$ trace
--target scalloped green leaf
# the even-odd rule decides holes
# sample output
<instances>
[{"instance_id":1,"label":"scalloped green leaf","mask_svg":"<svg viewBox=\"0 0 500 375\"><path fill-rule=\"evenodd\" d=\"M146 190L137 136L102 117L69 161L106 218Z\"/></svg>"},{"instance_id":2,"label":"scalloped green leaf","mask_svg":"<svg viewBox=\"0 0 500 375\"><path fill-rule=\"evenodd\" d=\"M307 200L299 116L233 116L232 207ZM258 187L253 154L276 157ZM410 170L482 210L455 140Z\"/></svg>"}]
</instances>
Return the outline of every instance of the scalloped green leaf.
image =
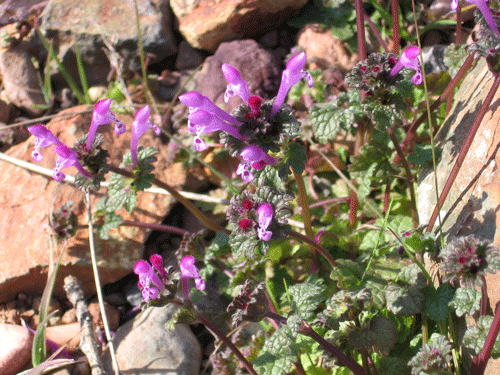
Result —
<instances>
[{"instance_id":1,"label":"scalloped green leaf","mask_svg":"<svg viewBox=\"0 0 500 375\"><path fill-rule=\"evenodd\" d=\"M292 370L293 366L293 362L297 360L297 356L288 356L278 357L271 354L267 352L254 359L252 362L256 371L261 375L283 375L287 374Z\"/></svg>"},{"instance_id":2,"label":"scalloped green leaf","mask_svg":"<svg viewBox=\"0 0 500 375\"><path fill-rule=\"evenodd\" d=\"M442 284L436 289L432 286L427 286L422 290L425 296L422 313L426 315L431 319L437 322L443 322L447 319L448 315L449 307L449 303L453 298L455 290L451 285L447 284Z\"/></svg>"},{"instance_id":3,"label":"scalloped green leaf","mask_svg":"<svg viewBox=\"0 0 500 375\"><path fill-rule=\"evenodd\" d=\"M474 350L476 354L480 353L483 348L489 331L492 325L494 317L489 315L479 317L476 325L468 327L464 335L463 341L464 345ZM500 340L498 336L496 341L495 341L491 355L492 358L500 358Z\"/></svg>"},{"instance_id":4,"label":"scalloped green leaf","mask_svg":"<svg viewBox=\"0 0 500 375\"><path fill-rule=\"evenodd\" d=\"M422 312L423 302L426 296L422 293L421 289L415 286L402 286L392 283L385 288L387 304L387 309L397 315L411 316Z\"/></svg>"},{"instance_id":5,"label":"scalloped green leaf","mask_svg":"<svg viewBox=\"0 0 500 375\"><path fill-rule=\"evenodd\" d=\"M256 250L261 254L266 254L269 247L269 245L267 242L260 240L255 237L248 238L244 235L235 235L231 234L229 242L232 250L233 255L238 258L244 257L250 259L254 259L257 255Z\"/></svg>"},{"instance_id":6,"label":"scalloped green leaf","mask_svg":"<svg viewBox=\"0 0 500 375\"><path fill-rule=\"evenodd\" d=\"M291 286L288 291L292 300L292 308L298 315L304 319L309 319L313 317L314 313L319 304L323 302L325 298L323 295L324 288L312 283L303 283Z\"/></svg>"},{"instance_id":7,"label":"scalloped green leaf","mask_svg":"<svg viewBox=\"0 0 500 375\"><path fill-rule=\"evenodd\" d=\"M455 308L455 312L457 316L461 316L465 314L472 315L479 310L480 306L481 292L480 290L465 288L458 288L455 293L454 297L449 303L449 305Z\"/></svg>"}]
</instances>

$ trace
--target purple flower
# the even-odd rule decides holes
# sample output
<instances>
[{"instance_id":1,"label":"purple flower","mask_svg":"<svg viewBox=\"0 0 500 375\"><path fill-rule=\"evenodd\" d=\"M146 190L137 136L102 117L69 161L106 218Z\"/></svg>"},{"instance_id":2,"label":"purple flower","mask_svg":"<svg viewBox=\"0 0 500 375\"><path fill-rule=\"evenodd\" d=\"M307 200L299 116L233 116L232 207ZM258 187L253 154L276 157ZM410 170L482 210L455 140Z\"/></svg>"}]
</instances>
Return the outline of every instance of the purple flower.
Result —
<instances>
[{"instance_id":1,"label":"purple flower","mask_svg":"<svg viewBox=\"0 0 500 375\"><path fill-rule=\"evenodd\" d=\"M38 124L28 127L27 129L31 134L35 136L35 143L32 155L33 160L37 162L42 161L43 157L39 149L47 147L51 145L58 145L62 143L55 135L42 124Z\"/></svg>"},{"instance_id":2,"label":"purple flower","mask_svg":"<svg viewBox=\"0 0 500 375\"><path fill-rule=\"evenodd\" d=\"M244 148L240 153L242 160L237 169L237 175L241 175L242 180L246 182L251 182L254 178L254 174L250 171L250 167L257 170L263 169L262 168L267 165L273 165L277 164L277 159L271 156L265 152L259 147L254 145L249 145Z\"/></svg>"},{"instance_id":3,"label":"purple flower","mask_svg":"<svg viewBox=\"0 0 500 375\"><path fill-rule=\"evenodd\" d=\"M75 151L63 144L59 144L53 147L54 152L58 155L55 168L53 170L53 176L54 180L58 181L62 181L67 176L59 170L73 166L77 168L78 170L84 177L89 178L92 176L89 172L85 170L78 160L78 157Z\"/></svg>"},{"instance_id":4,"label":"purple flower","mask_svg":"<svg viewBox=\"0 0 500 375\"><path fill-rule=\"evenodd\" d=\"M468 0L466 1L470 3L476 5L481 12L491 30L495 33L500 36L500 32L492 15L487 4L487 0ZM455 11L458 7L458 0L452 0L451 3L451 9Z\"/></svg>"},{"instance_id":5,"label":"purple flower","mask_svg":"<svg viewBox=\"0 0 500 375\"><path fill-rule=\"evenodd\" d=\"M110 123L115 121L115 134L122 134L126 131L126 127L124 123L118 120L114 114L109 110L112 100L110 99L105 99L96 103L95 108L93 112L91 124L87 138L86 148L91 151L97 128L98 126Z\"/></svg>"},{"instance_id":6,"label":"purple flower","mask_svg":"<svg viewBox=\"0 0 500 375\"><path fill-rule=\"evenodd\" d=\"M206 286L205 282L202 278L199 271L195 264L195 257L188 255L182 258L180 266L181 273L182 287L183 293L185 298L189 300L188 289L188 278L194 278L196 287L199 290L204 290Z\"/></svg>"},{"instance_id":7,"label":"purple flower","mask_svg":"<svg viewBox=\"0 0 500 375\"><path fill-rule=\"evenodd\" d=\"M78 156L75 151L65 145L49 130L44 125L38 124L28 128L28 131L35 136L35 145L32 154L32 158L38 163L43 157L39 150L40 148L44 148L51 145L55 145L53 149L58 156L56 160L56 165L53 171L53 179L59 182L63 180L67 176L59 170L73 166L76 167L81 174L86 178L90 178L91 174L86 170L83 167L78 160Z\"/></svg>"},{"instance_id":8,"label":"purple flower","mask_svg":"<svg viewBox=\"0 0 500 375\"><path fill-rule=\"evenodd\" d=\"M308 83L308 87L312 87L314 83L312 76L307 72L303 70L307 59L305 52L303 52L290 59L288 63L285 70L283 71L282 76L281 84L274 102L272 109L271 114L274 115L278 112L281 106L284 102L287 94L291 87L298 83L302 78L306 78Z\"/></svg>"},{"instance_id":9,"label":"purple flower","mask_svg":"<svg viewBox=\"0 0 500 375\"><path fill-rule=\"evenodd\" d=\"M141 291L144 301L147 302L152 299L157 299L163 290L167 277L166 271L163 267L163 261L160 255L154 254L149 258L154 267L144 260L137 261L134 267L134 272L139 276L138 286Z\"/></svg>"},{"instance_id":10,"label":"purple flower","mask_svg":"<svg viewBox=\"0 0 500 375\"><path fill-rule=\"evenodd\" d=\"M419 57L420 55L420 51L419 47L415 46L410 46L403 52L399 60L390 72L390 76L396 75L404 67L417 71L414 75L411 80L414 84L421 84L423 81L423 74L421 69Z\"/></svg>"},{"instance_id":11,"label":"purple flower","mask_svg":"<svg viewBox=\"0 0 500 375\"><path fill-rule=\"evenodd\" d=\"M242 79L240 74L238 70L230 65L226 64L222 64L222 71L226 79L229 83L224 96L225 102L228 102L232 96L236 95L240 96L245 103L248 103L249 99L251 95L249 91L247 83Z\"/></svg>"},{"instance_id":12,"label":"purple flower","mask_svg":"<svg viewBox=\"0 0 500 375\"><path fill-rule=\"evenodd\" d=\"M259 206L257 210L258 220L258 228L257 232L259 238L265 241L269 241L272 236L272 232L267 230L273 218L274 212L272 205L269 203L264 203Z\"/></svg>"},{"instance_id":13,"label":"purple flower","mask_svg":"<svg viewBox=\"0 0 500 375\"><path fill-rule=\"evenodd\" d=\"M200 134L205 133L210 133L216 131L224 131L236 138L242 140L246 139L238 132L236 128L224 121L215 115L203 109L199 109L187 115L189 120L188 127L191 132L195 134L194 145L195 150L202 151L206 149L207 147L206 143L201 139Z\"/></svg>"},{"instance_id":14,"label":"purple flower","mask_svg":"<svg viewBox=\"0 0 500 375\"><path fill-rule=\"evenodd\" d=\"M194 91L179 95L179 100L184 104L188 106L191 113L201 109L213 114L225 121L233 125L238 126L242 124L238 120L221 109L216 105L207 97L195 91Z\"/></svg>"},{"instance_id":15,"label":"purple flower","mask_svg":"<svg viewBox=\"0 0 500 375\"><path fill-rule=\"evenodd\" d=\"M152 129L154 130L156 135L158 136L162 133L158 126L149 121L150 111L150 107L147 105L136 112L135 118L132 125L131 147L130 145L132 161L136 166L138 162L137 154L138 148L138 143L139 139L147 130Z\"/></svg>"}]
</instances>

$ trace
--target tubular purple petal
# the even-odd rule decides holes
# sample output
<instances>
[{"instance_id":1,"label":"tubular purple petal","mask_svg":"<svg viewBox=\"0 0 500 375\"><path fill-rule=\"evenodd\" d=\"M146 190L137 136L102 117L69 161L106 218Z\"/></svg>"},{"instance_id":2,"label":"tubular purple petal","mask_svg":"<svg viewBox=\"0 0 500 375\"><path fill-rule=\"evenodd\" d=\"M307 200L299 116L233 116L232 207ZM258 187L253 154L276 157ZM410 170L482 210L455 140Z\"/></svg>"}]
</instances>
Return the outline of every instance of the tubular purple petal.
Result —
<instances>
[{"instance_id":1,"label":"tubular purple petal","mask_svg":"<svg viewBox=\"0 0 500 375\"><path fill-rule=\"evenodd\" d=\"M131 156L133 164L137 165L138 161L137 155L138 149L138 145L140 137L147 131L152 128L157 135L161 134L159 127L149 121L150 111L150 107L147 105L137 111L134 120L132 124L132 132L130 149L131 151Z\"/></svg>"},{"instance_id":2,"label":"tubular purple petal","mask_svg":"<svg viewBox=\"0 0 500 375\"><path fill-rule=\"evenodd\" d=\"M97 129L98 126L110 123L115 121L115 134L122 134L126 131L126 127L124 123L118 120L114 114L109 110L112 100L110 99L105 99L96 103L95 108L93 112L91 125L89 131L87 138L86 147L89 150L91 150Z\"/></svg>"},{"instance_id":3,"label":"tubular purple petal","mask_svg":"<svg viewBox=\"0 0 500 375\"><path fill-rule=\"evenodd\" d=\"M199 270L195 264L195 257L188 255L182 258L180 266L181 274L184 279L189 278L194 278L197 289L204 290L206 285L200 274Z\"/></svg>"},{"instance_id":4,"label":"tubular purple petal","mask_svg":"<svg viewBox=\"0 0 500 375\"><path fill-rule=\"evenodd\" d=\"M492 15L489 8L486 0L468 0L468 2L469 2L476 5L481 12L491 30L498 36L500 36L500 32Z\"/></svg>"},{"instance_id":5,"label":"tubular purple petal","mask_svg":"<svg viewBox=\"0 0 500 375\"><path fill-rule=\"evenodd\" d=\"M222 71L226 79L230 83L228 84L224 97L226 103L232 96L236 95L240 96L245 103L247 103L251 95L250 94L247 83L242 79L240 74L238 70L230 65L226 64L222 64Z\"/></svg>"},{"instance_id":6,"label":"tubular purple petal","mask_svg":"<svg viewBox=\"0 0 500 375\"><path fill-rule=\"evenodd\" d=\"M200 109L202 109L217 116L233 125L237 126L241 125L238 120L221 109L217 106L207 97L195 91L194 91L179 95L179 99L181 102L189 107L191 112L194 112Z\"/></svg>"},{"instance_id":7,"label":"tubular purple petal","mask_svg":"<svg viewBox=\"0 0 500 375\"><path fill-rule=\"evenodd\" d=\"M155 299L159 297L160 292L163 288L163 283L158 276L153 268L150 264L143 260L139 260L134 267L134 273L138 274L139 280L138 284L142 294L144 301L147 302L151 299Z\"/></svg>"},{"instance_id":8,"label":"tubular purple petal","mask_svg":"<svg viewBox=\"0 0 500 375\"><path fill-rule=\"evenodd\" d=\"M415 84L419 84L423 82L423 76L422 72L419 58L420 54L420 50L418 46L410 46L403 52L399 60L390 72L390 76L394 76L405 67L416 71L416 74L412 78L412 82Z\"/></svg>"},{"instance_id":9,"label":"tubular purple petal","mask_svg":"<svg viewBox=\"0 0 500 375\"><path fill-rule=\"evenodd\" d=\"M228 133L234 137L244 141L244 138L235 127L221 120L220 118L213 114L204 110L200 109L188 115L188 120L193 124L199 126L200 131L199 129L198 133L210 133L216 131L224 131Z\"/></svg>"},{"instance_id":10,"label":"tubular purple petal","mask_svg":"<svg viewBox=\"0 0 500 375\"><path fill-rule=\"evenodd\" d=\"M44 148L53 145L58 145L62 143L51 131L41 124L37 124L29 127L27 129L31 134L35 136L35 143L34 148L32 154L32 158L37 162L42 161L43 157L39 150L40 148Z\"/></svg>"},{"instance_id":11,"label":"tubular purple petal","mask_svg":"<svg viewBox=\"0 0 500 375\"><path fill-rule=\"evenodd\" d=\"M73 166L77 168L77 169L84 177L89 178L92 176L89 172L85 170L78 160L76 153L70 148L63 144L55 145L53 149L58 156L54 170L54 179L57 181L62 181L58 179L61 177L58 173L61 173L60 170ZM64 173L62 179L65 177ZM55 176L57 173L57 179Z\"/></svg>"},{"instance_id":12,"label":"tubular purple petal","mask_svg":"<svg viewBox=\"0 0 500 375\"><path fill-rule=\"evenodd\" d=\"M284 102L287 94L291 87L300 81L300 79L305 78L307 79L310 88L314 83L312 76L308 73L303 70L307 59L305 52L302 52L291 59L287 64L286 68L282 74L282 78L280 86L272 108L271 115L273 116L277 113Z\"/></svg>"}]
</instances>

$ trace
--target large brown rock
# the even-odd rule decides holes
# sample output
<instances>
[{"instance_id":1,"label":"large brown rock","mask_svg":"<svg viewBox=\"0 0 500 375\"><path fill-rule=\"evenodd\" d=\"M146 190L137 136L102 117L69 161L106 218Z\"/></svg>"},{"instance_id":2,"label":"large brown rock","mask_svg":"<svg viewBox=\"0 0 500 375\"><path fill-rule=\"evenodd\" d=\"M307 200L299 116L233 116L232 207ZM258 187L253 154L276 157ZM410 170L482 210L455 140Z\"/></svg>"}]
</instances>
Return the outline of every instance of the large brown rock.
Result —
<instances>
[{"instance_id":1,"label":"large brown rock","mask_svg":"<svg viewBox=\"0 0 500 375\"><path fill-rule=\"evenodd\" d=\"M500 118L500 92L497 92L483 120L448 196L441 209L443 224L442 230L447 242L458 236L476 235L479 239L487 239L500 248L500 174L498 169L500 158L498 152L500 145L500 129L498 125ZM437 181L441 191L448 177L468 133L493 83L493 77L482 58L476 66L465 78L455 96L454 105L436 137L437 146L442 152L437 164ZM427 224L436 202L433 167L428 167L420 172L418 188L418 208L421 224ZM500 301L500 273L486 275L490 306L494 312L496 303ZM500 375L500 360L490 360L485 373L492 375ZM436 221L434 228L438 228L440 222Z\"/></svg>"},{"instance_id":2,"label":"large brown rock","mask_svg":"<svg viewBox=\"0 0 500 375\"><path fill-rule=\"evenodd\" d=\"M0 162L1 173L0 178L0 302L10 300L19 292L40 295L46 283L48 263L52 258L54 262L62 251L63 253L55 288L55 296L64 297L62 286L64 277L71 274L79 279L86 295L91 297L95 289L89 254L87 219L83 193L71 185L56 182L52 179L4 162ZM111 232L110 240L95 238L101 282L104 285L118 280L125 275L131 273L134 262L142 257L143 243L149 233L147 229L134 227L120 227ZM159 178L173 186L196 189L205 182L200 168L189 175L180 163L170 165L168 151L153 131L149 131L139 140L142 146L153 146L159 149L155 172ZM66 245L51 246L47 229L49 213L69 200L75 201L74 205L81 227ZM91 107L81 106L61 112L62 117L53 119L47 127L66 144L72 145L74 141L88 131L91 118ZM124 219L149 223L160 223L173 204L173 199L168 195L139 192L137 208L132 214L123 213ZM130 131L117 137L110 124L99 127L105 139L104 146L111 153L110 164L119 165L123 154L129 149ZM10 149L8 155L29 162L34 140L32 136L29 140ZM44 156L39 165L52 169L55 163L55 153L49 148L41 150ZM131 115L118 115L129 129L133 119ZM98 193L92 193L93 204L107 191L102 188ZM76 170L67 169L65 174L72 175Z\"/></svg>"},{"instance_id":3,"label":"large brown rock","mask_svg":"<svg viewBox=\"0 0 500 375\"><path fill-rule=\"evenodd\" d=\"M106 82L106 78L109 72L109 62L103 50L104 46L102 41L105 37L112 46L115 52L119 53L125 60L125 68L129 67L138 68L138 35L136 15L134 1L104 0L50 0L44 10L40 18L41 28L54 43L54 49L57 53L59 58L75 79L79 83L76 61L76 48L74 44L78 44L89 84L94 85ZM145 52L152 54L150 62L158 61L177 52L177 46L172 29L172 17L167 0L138 0L137 4L142 34L142 41ZM38 49L44 49L39 44Z\"/></svg>"},{"instance_id":4,"label":"large brown rock","mask_svg":"<svg viewBox=\"0 0 500 375\"><path fill-rule=\"evenodd\" d=\"M184 37L193 47L214 52L222 42L261 34L276 27L306 4L308 0L203 0L199 1L185 0L171 0L170 4L173 11L179 20L179 28Z\"/></svg>"}]
</instances>

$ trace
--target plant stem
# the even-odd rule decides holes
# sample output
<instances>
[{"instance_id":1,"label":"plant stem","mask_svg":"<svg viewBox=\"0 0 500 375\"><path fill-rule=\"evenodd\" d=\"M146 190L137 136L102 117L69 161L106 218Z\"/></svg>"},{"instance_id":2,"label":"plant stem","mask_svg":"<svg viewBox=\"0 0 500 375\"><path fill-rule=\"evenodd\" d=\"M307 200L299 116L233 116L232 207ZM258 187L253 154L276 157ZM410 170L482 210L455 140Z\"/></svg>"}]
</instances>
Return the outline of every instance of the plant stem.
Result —
<instances>
[{"instance_id":1,"label":"plant stem","mask_svg":"<svg viewBox=\"0 0 500 375\"><path fill-rule=\"evenodd\" d=\"M222 231L227 233L231 233L227 229L223 228L215 223L204 214L190 201L184 197L175 189L171 186L157 178L156 177L152 183L157 186L167 191L190 211L194 215L207 227L215 231ZM134 174L124 169L114 166L110 165L109 168L110 172L116 173L128 178L135 178Z\"/></svg>"},{"instance_id":2,"label":"plant stem","mask_svg":"<svg viewBox=\"0 0 500 375\"><path fill-rule=\"evenodd\" d=\"M250 374L254 375L258 375L253 366L243 355L240 351L225 334L202 314L198 313L198 320L210 330L230 349L243 364Z\"/></svg>"},{"instance_id":3,"label":"plant stem","mask_svg":"<svg viewBox=\"0 0 500 375\"><path fill-rule=\"evenodd\" d=\"M378 41L383 48L384 48L385 52L389 52L390 51L389 47L382 37L379 31L366 12L367 11L363 11L364 17L365 20Z\"/></svg>"},{"instance_id":4,"label":"plant stem","mask_svg":"<svg viewBox=\"0 0 500 375\"><path fill-rule=\"evenodd\" d=\"M442 207L462 165L482 121L486 113L489 109L492 101L500 84L500 75L497 75L477 115L471 127L449 176L439 197L438 203L435 207L430 219L426 231L431 233L435 222L439 213L440 207Z\"/></svg>"},{"instance_id":5,"label":"plant stem","mask_svg":"<svg viewBox=\"0 0 500 375\"><path fill-rule=\"evenodd\" d=\"M488 361L491 355L492 350L497 338L498 334L500 330L500 301L496 305L494 318L486 339L483 349L479 355L474 357L473 360L472 367L470 375L483 375Z\"/></svg>"},{"instance_id":6,"label":"plant stem","mask_svg":"<svg viewBox=\"0 0 500 375\"><path fill-rule=\"evenodd\" d=\"M297 185L298 193L297 201L301 207L303 221L306 234L309 238L314 238L314 234L311 223L311 218L309 208L308 197L307 195L303 178L301 174L298 174L292 165L290 168L293 174L295 181ZM317 263L317 255L315 250L311 247L311 251L313 263L315 266Z\"/></svg>"},{"instance_id":7,"label":"plant stem","mask_svg":"<svg viewBox=\"0 0 500 375\"><path fill-rule=\"evenodd\" d=\"M327 341L315 332L310 325L306 321L302 321L299 333L312 338L316 341L326 350L335 357L342 366L346 366L350 370L356 375L367 375L363 368L357 363L353 360L342 353L339 349L332 345Z\"/></svg>"},{"instance_id":8,"label":"plant stem","mask_svg":"<svg viewBox=\"0 0 500 375\"><path fill-rule=\"evenodd\" d=\"M337 268L336 267L336 262L334 258L329 254L327 250L317 243L312 239L300 233L293 230L292 229L289 233L291 237L295 238L305 243L306 243L320 252L327 260L333 269Z\"/></svg>"},{"instance_id":9,"label":"plant stem","mask_svg":"<svg viewBox=\"0 0 500 375\"><path fill-rule=\"evenodd\" d=\"M417 229L419 224L418 211L417 212L416 197L414 187L414 178L409 165L402 150L396 137L392 129L388 127L387 131L395 147L397 153L400 157L401 161L406 172L406 178L408 186L410 192L411 210L413 225L414 229Z\"/></svg>"},{"instance_id":10,"label":"plant stem","mask_svg":"<svg viewBox=\"0 0 500 375\"><path fill-rule=\"evenodd\" d=\"M131 221L124 220L120 225L121 226L129 226L145 228L151 229L159 231L164 232L175 234L182 236L189 233L190 232L180 228L179 228L167 225L160 224L146 223L141 222Z\"/></svg>"},{"instance_id":11,"label":"plant stem","mask_svg":"<svg viewBox=\"0 0 500 375\"><path fill-rule=\"evenodd\" d=\"M399 7L398 0L391 0L392 27L393 33L392 37L393 43L393 53L397 55L399 55L400 51L400 42L401 36L400 38L399 17Z\"/></svg>"},{"instance_id":12,"label":"plant stem","mask_svg":"<svg viewBox=\"0 0 500 375\"><path fill-rule=\"evenodd\" d=\"M356 17L357 31L358 51L360 60L364 60L367 58L367 54L365 36L364 16L363 15L364 11L363 9L362 0L355 0Z\"/></svg>"},{"instance_id":13,"label":"plant stem","mask_svg":"<svg viewBox=\"0 0 500 375\"><path fill-rule=\"evenodd\" d=\"M92 266L95 282L97 296L102 318L104 328L109 347L112 363L113 369L116 375L119 375L119 369L117 360L115 355L115 351L109 326L106 313L102 291L97 263L97 258L96 254L94 238L93 233L93 228L91 206L91 199L90 192L87 192L86 195L88 219L89 237L89 243Z\"/></svg>"},{"instance_id":14,"label":"plant stem","mask_svg":"<svg viewBox=\"0 0 500 375\"><path fill-rule=\"evenodd\" d=\"M457 20L456 27L456 32L455 43L456 45L460 45L462 42L461 33L462 35L462 21L461 6L459 2L457 2L456 15L456 22Z\"/></svg>"},{"instance_id":15,"label":"plant stem","mask_svg":"<svg viewBox=\"0 0 500 375\"><path fill-rule=\"evenodd\" d=\"M483 316L487 314L488 300L488 295L487 288L486 279L484 275L482 275L481 277L480 275L482 282L481 291L480 310L480 316Z\"/></svg>"}]
</instances>

